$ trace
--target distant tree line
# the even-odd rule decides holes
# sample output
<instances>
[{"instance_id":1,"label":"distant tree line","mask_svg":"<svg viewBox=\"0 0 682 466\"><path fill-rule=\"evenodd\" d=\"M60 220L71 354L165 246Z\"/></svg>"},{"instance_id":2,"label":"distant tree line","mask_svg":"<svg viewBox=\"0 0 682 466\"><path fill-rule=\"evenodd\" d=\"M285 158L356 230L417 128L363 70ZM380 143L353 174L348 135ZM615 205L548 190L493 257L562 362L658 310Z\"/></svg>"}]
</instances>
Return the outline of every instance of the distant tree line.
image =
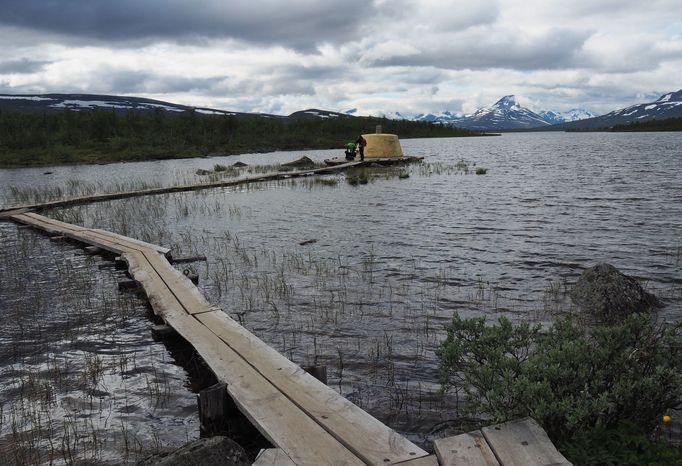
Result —
<instances>
[{"instance_id":1,"label":"distant tree line","mask_svg":"<svg viewBox=\"0 0 682 466\"><path fill-rule=\"evenodd\" d=\"M139 160L282 150L339 148L362 133L374 132L376 125L382 125L384 132L396 134L403 138L474 136L478 133L430 123L367 117L308 118L295 119L249 116L205 115L190 111L173 114L160 110L122 113L112 110L98 109L86 111L67 111L39 114L0 112L0 166L10 166L107 161Z\"/></svg>"},{"instance_id":2,"label":"distant tree line","mask_svg":"<svg viewBox=\"0 0 682 466\"><path fill-rule=\"evenodd\" d=\"M634 122L629 124L617 125L611 128L612 131L619 132L636 132L659 131L682 131L682 117L678 117L676 118L671 118L660 120L651 120L643 122Z\"/></svg>"}]
</instances>

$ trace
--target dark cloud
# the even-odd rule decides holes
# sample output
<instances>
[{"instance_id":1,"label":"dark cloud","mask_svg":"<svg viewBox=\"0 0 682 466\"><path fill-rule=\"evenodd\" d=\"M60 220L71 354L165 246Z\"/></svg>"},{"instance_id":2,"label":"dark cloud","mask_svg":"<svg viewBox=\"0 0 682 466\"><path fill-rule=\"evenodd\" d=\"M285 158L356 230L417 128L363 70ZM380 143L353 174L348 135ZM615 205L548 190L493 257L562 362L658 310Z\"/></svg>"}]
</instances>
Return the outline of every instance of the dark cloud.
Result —
<instances>
[{"instance_id":1,"label":"dark cloud","mask_svg":"<svg viewBox=\"0 0 682 466\"><path fill-rule=\"evenodd\" d=\"M8 61L0 61L0 74L29 74L37 72L43 69L47 65L52 62L46 61L32 60L25 58L21 58L23 59Z\"/></svg>"},{"instance_id":2,"label":"dark cloud","mask_svg":"<svg viewBox=\"0 0 682 466\"><path fill-rule=\"evenodd\" d=\"M372 4L363 0L347 0L343 2L318 2L311 0L294 0L283 2L276 0L207 0L192 2L181 0L0 0L0 24L88 39L116 42L165 39L179 41L206 38L228 38L266 44L276 44L299 49L314 49L316 45L325 42L342 42L353 39L361 21L372 15Z\"/></svg>"},{"instance_id":3,"label":"dark cloud","mask_svg":"<svg viewBox=\"0 0 682 466\"><path fill-rule=\"evenodd\" d=\"M99 93L119 93L124 94L139 93L150 94L183 93L211 94L213 89L221 85L227 79L223 77L206 77L196 78L183 76L158 74L151 72L133 70L111 69L102 69L92 76L89 83L84 83L85 87L90 90L95 89Z\"/></svg>"},{"instance_id":4,"label":"dark cloud","mask_svg":"<svg viewBox=\"0 0 682 466\"><path fill-rule=\"evenodd\" d=\"M430 66L445 69L463 69L480 70L498 68L521 70L555 69L579 66L579 55L590 33L583 31L553 29L538 37L530 37L523 34L509 31L491 31L479 30L474 33L451 37L449 43L431 45L411 54L378 59L373 64L380 66Z\"/></svg>"}]
</instances>

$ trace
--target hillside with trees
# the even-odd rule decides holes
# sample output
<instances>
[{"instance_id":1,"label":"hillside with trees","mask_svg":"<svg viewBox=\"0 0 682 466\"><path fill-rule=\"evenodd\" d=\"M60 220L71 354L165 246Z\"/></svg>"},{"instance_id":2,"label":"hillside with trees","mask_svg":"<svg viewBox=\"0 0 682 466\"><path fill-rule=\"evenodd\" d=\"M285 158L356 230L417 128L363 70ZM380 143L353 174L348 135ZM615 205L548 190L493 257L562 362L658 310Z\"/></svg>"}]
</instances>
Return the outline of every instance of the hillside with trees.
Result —
<instances>
[{"instance_id":1,"label":"hillside with trees","mask_svg":"<svg viewBox=\"0 0 682 466\"><path fill-rule=\"evenodd\" d=\"M682 117L672 118L661 120L653 120L642 122L636 122L628 124L614 126L610 131L619 132L639 132L662 131L682 131Z\"/></svg>"},{"instance_id":2,"label":"hillside with trees","mask_svg":"<svg viewBox=\"0 0 682 466\"><path fill-rule=\"evenodd\" d=\"M374 132L376 125L382 125L384 132L397 134L402 138L450 137L473 136L478 133L431 123L358 117L286 119L260 116L238 117L227 115L206 115L190 110L176 114L159 110L121 113L110 110L73 111L68 109L60 112L41 113L0 112L0 166L17 166L125 161L193 157L211 155L224 155L281 150L324 149L339 148L362 133Z\"/></svg>"}]
</instances>

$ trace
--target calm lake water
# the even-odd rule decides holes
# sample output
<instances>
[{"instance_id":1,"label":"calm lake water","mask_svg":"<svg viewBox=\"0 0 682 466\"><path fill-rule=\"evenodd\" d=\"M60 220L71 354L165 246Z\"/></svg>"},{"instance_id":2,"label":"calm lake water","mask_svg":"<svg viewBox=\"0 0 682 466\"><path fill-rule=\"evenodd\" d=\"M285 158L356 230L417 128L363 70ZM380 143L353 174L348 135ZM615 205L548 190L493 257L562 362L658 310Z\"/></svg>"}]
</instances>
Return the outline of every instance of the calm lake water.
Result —
<instances>
[{"instance_id":1,"label":"calm lake water","mask_svg":"<svg viewBox=\"0 0 682 466\"><path fill-rule=\"evenodd\" d=\"M106 229L173 248L175 257L204 254L209 260L182 266L200 274L200 287L208 299L298 364L327 364L330 385L375 416L424 445L452 428L458 415L452 398L440 396L435 351L454 312L547 323L573 309L565 293L586 267L605 261L642 280L666 305L659 313L663 320L682 318L682 155L681 133L542 133L482 138L402 140L404 153L424 157L424 164L408 166L409 179L377 171L366 184L350 184L345 174L107 202L51 211L49 215L82 225ZM84 457L135 460L135 452L173 445L198 436L189 378L162 346L151 340L143 301L116 291L116 271L98 269L99 259L85 258L75 246L52 243L37 233L0 222L0 312L4 312L0 336L3 349L0 372L13 388L0 390L3 412L2 437L12 437L11 407L18 414L17 399L23 392L45 397L43 412L60 422L69 416L64 398L86 399L90 403L81 419L100 419L82 428ZM304 154L316 161L339 155L339 151L307 151L226 157L92 166L0 170L0 198L5 206L23 202L30 187L43 186L53 197L66 192L114 190L122 186L167 185L202 180L194 171L240 160L252 165L290 161ZM60 386L53 369L68 362L87 380ZM133 376L120 362L121 351L140 362ZM107 440L97 451L88 452L93 430ZM138 444L121 457L121 443L132 433ZM45 382L48 392L24 389ZM473 174L478 166L488 169L484 177ZM32 286L11 285L18 277ZM111 388L125 386L126 398ZM108 408L92 407L92 399ZM167 431L161 439L152 432Z\"/></svg>"}]
</instances>

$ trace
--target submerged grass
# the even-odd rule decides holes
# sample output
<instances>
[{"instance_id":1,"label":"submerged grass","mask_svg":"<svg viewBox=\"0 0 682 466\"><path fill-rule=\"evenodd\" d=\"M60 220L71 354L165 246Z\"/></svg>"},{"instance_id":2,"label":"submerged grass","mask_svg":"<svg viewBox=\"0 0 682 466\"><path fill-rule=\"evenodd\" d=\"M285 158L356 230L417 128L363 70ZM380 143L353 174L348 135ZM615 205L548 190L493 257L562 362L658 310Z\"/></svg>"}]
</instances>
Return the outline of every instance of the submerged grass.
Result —
<instances>
[{"instance_id":1,"label":"submerged grass","mask_svg":"<svg viewBox=\"0 0 682 466\"><path fill-rule=\"evenodd\" d=\"M182 444L197 431L194 411L178 426L176 421L188 415L177 411L194 405L193 396L184 390L182 370L170 364L165 347L150 340L146 306L134 294L117 292L115 273L111 268L99 272L95 259L67 245L51 243L35 232L18 229L13 225L2 222L0 246L0 297L3 303L0 322L0 376L3 382L0 392L0 447L3 464L25 464L134 463L141 457L173 444ZM152 433L161 426L167 435L162 441Z\"/></svg>"}]
</instances>

